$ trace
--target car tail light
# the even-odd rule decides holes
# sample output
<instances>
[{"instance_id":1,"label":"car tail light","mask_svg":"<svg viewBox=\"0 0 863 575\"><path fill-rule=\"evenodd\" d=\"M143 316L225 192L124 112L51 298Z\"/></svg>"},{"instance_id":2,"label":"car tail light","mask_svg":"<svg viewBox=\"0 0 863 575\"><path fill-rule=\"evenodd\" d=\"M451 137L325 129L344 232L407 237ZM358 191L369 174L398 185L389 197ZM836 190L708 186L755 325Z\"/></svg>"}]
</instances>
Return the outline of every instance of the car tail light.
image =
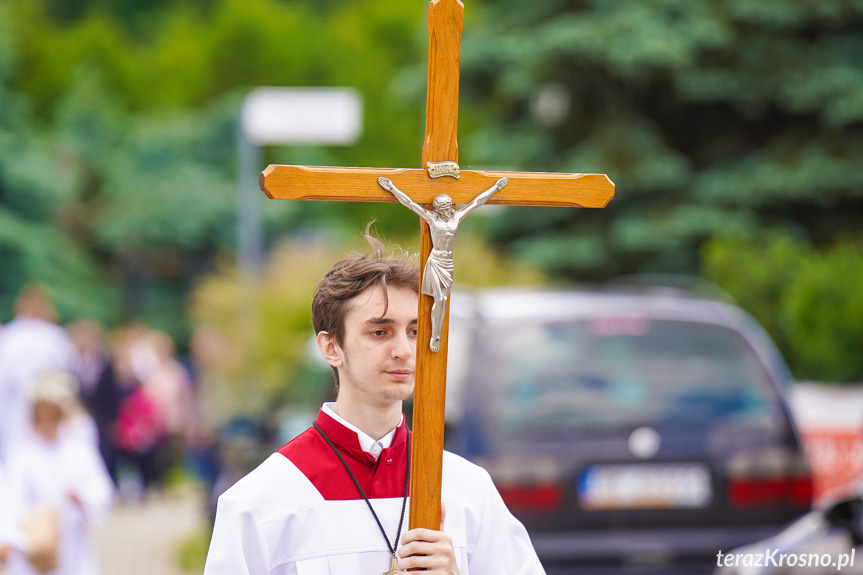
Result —
<instances>
[{"instance_id":1,"label":"car tail light","mask_svg":"<svg viewBox=\"0 0 863 575\"><path fill-rule=\"evenodd\" d=\"M760 452L746 452L738 454L730 460L728 468L728 500L731 505L737 507L748 507L786 505L799 508L807 508L811 506L813 495L812 479L805 461L801 453L785 448L776 448Z\"/></svg>"},{"instance_id":2,"label":"car tail light","mask_svg":"<svg viewBox=\"0 0 863 575\"><path fill-rule=\"evenodd\" d=\"M728 502L737 507L749 507L787 503L795 507L807 508L811 505L813 492L811 476L801 477L750 477L733 479L729 482L728 493Z\"/></svg>"},{"instance_id":3,"label":"car tail light","mask_svg":"<svg viewBox=\"0 0 863 575\"><path fill-rule=\"evenodd\" d=\"M563 489L559 484L551 483L542 483L529 485L519 484L499 484L498 489L507 506L513 509L523 509L546 510L555 509L563 504Z\"/></svg>"},{"instance_id":4,"label":"car tail light","mask_svg":"<svg viewBox=\"0 0 863 575\"><path fill-rule=\"evenodd\" d=\"M506 504L513 509L551 510L559 507L563 504L565 492L560 463L554 457L539 455L513 455L497 456L475 461L489 472Z\"/></svg>"},{"instance_id":5,"label":"car tail light","mask_svg":"<svg viewBox=\"0 0 863 575\"><path fill-rule=\"evenodd\" d=\"M812 506L814 492L812 476L806 476L792 479L789 491L789 500L794 506L807 508Z\"/></svg>"}]
</instances>

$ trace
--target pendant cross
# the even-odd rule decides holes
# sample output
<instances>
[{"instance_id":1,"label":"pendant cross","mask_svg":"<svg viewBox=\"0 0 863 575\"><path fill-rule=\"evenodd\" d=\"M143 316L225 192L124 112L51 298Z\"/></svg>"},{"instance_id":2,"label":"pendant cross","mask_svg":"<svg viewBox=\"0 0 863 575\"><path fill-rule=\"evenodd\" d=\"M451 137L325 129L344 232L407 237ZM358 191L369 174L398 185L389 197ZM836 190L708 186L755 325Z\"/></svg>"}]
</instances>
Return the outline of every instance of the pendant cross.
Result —
<instances>
[{"instance_id":1,"label":"pendant cross","mask_svg":"<svg viewBox=\"0 0 863 575\"><path fill-rule=\"evenodd\" d=\"M388 571L383 573L382 575L398 575L399 573L398 563L398 559L394 554L391 559L391 567Z\"/></svg>"}]
</instances>

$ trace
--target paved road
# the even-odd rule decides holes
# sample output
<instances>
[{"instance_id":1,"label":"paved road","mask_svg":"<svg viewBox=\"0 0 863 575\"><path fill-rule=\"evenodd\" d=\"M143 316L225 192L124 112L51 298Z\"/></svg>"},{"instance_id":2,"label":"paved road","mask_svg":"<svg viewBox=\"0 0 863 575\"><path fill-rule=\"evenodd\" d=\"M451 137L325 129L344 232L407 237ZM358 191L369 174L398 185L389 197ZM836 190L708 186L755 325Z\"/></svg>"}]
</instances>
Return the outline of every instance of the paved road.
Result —
<instances>
[{"instance_id":1,"label":"paved road","mask_svg":"<svg viewBox=\"0 0 863 575\"><path fill-rule=\"evenodd\" d=\"M173 493L150 499L145 503L120 505L115 508L106 522L93 530L93 541L100 555L104 575L189 575L178 568L176 558L178 542L199 531L205 520L200 497L194 492Z\"/></svg>"}]
</instances>

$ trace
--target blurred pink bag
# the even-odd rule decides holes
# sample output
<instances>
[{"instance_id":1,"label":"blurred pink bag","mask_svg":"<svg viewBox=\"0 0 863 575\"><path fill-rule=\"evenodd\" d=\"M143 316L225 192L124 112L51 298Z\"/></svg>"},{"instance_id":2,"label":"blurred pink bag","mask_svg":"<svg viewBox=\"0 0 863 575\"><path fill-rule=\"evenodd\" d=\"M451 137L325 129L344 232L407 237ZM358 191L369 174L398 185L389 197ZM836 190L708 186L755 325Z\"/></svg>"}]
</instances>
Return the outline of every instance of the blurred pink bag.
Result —
<instances>
[{"instance_id":1,"label":"blurred pink bag","mask_svg":"<svg viewBox=\"0 0 863 575\"><path fill-rule=\"evenodd\" d=\"M162 414L157 403L146 392L143 386L138 386L121 402L118 413L115 431L115 439L118 446L128 453L143 453L159 445L165 439L165 428Z\"/></svg>"}]
</instances>

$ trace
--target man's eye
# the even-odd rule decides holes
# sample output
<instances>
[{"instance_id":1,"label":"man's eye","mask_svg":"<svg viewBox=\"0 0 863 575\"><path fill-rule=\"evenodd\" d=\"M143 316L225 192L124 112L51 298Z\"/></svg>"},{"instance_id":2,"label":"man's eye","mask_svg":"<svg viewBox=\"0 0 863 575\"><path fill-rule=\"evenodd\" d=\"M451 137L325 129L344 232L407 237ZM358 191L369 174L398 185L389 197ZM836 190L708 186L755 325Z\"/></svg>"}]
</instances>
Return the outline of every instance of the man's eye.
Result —
<instances>
[{"instance_id":1,"label":"man's eye","mask_svg":"<svg viewBox=\"0 0 863 575\"><path fill-rule=\"evenodd\" d=\"M370 336L371 335L375 337L382 337L385 332L381 329L377 329L379 330L374 330L370 332Z\"/></svg>"},{"instance_id":2,"label":"man's eye","mask_svg":"<svg viewBox=\"0 0 863 575\"><path fill-rule=\"evenodd\" d=\"M408 333L410 337L417 337L418 333L417 327L412 329L408 330Z\"/></svg>"}]
</instances>

